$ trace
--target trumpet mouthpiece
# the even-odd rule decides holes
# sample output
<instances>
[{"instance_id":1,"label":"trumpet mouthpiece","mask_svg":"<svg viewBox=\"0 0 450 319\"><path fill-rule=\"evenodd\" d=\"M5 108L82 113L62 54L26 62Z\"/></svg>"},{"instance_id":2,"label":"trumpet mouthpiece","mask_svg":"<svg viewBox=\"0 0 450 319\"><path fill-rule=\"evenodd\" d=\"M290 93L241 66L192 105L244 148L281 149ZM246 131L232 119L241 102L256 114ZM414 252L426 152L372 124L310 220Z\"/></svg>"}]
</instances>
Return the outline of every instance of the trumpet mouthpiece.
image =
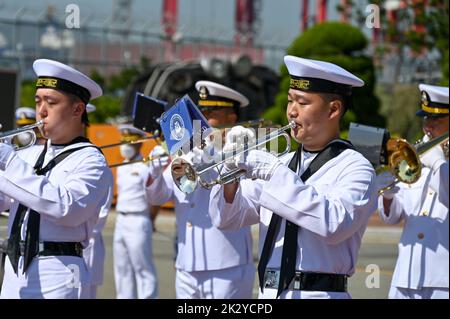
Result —
<instances>
[{"instance_id":1,"label":"trumpet mouthpiece","mask_svg":"<svg viewBox=\"0 0 450 319\"><path fill-rule=\"evenodd\" d=\"M296 123L292 118L289 122L289 125L291 128L292 129L296 128L297 124Z\"/></svg>"}]
</instances>

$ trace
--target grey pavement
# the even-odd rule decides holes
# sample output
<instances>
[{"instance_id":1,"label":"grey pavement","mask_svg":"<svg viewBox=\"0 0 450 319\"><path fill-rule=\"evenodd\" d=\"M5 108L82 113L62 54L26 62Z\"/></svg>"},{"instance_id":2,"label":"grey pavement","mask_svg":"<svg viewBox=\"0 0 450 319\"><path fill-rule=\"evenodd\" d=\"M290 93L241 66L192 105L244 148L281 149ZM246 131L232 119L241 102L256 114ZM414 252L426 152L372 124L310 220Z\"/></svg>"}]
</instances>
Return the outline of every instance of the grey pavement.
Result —
<instances>
[{"instance_id":1,"label":"grey pavement","mask_svg":"<svg viewBox=\"0 0 450 319\"><path fill-rule=\"evenodd\" d=\"M383 226L374 216L363 238L355 274L349 279L349 291L354 299L380 299L387 298L390 282L397 257L397 246L401 233L401 227ZM158 216L156 222L157 231L153 236L153 255L159 282L159 297L167 299L175 298L174 238L175 224L175 219L173 211L163 209ZM106 255L104 284L99 288L97 295L101 299L115 298L115 289L113 271L112 241L116 212L112 209L103 233L107 251ZM255 266L257 263L257 246L258 228L254 225L252 232L254 239L254 256ZM0 217L0 238L6 238L6 218ZM256 298L258 289L255 277L254 296Z\"/></svg>"}]
</instances>

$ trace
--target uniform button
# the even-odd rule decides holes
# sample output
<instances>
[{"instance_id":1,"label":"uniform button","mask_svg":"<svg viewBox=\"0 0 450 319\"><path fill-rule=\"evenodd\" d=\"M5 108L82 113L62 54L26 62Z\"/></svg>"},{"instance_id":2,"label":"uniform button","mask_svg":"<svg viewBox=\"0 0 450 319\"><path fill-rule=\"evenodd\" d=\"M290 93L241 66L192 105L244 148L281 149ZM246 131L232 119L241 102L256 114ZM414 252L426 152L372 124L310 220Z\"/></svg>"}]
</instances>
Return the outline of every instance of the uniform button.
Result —
<instances>
[{"instance_id":1,"label":"uniform button","mask_svg":"<svg viewBox=\"0 0 450 319\"><path fill-rule=\"evenodd\" d=\"M430 190L429 195L433 195L434 193L435 192L431 191Z\"/></svg>"},{"instance_id":2,"label":"uniform button","mask_svg":"<svg viewBox=\"0 0 450 319\"><path fill-rule=\"evenodd\" d=\"M418 233L417 236L419 239L423 239L424 238L424 234L422 233Z\"/></svg>"},{"instance_id":3,"label":"uniform button","mask_svg":"<svg viewBox=\"0 0 450 319\"><path fill-rule=\"evenodd\" d=\"M187 222L187 227L191 228L192 227L192 223L191 222Z\"/></svg>"},{"instance_id":4,"label":"uniform button","mask_svg":"<svg viewBox=\"0 0 450 319\"><path fill-rule=\"evenodd\" d=\"M424 211L420 214L423 216L428 216L429 214L429 212L425 210L426 211Z\"/></svg>"},{"instance_id":5,"label":"uniform button","mask_svg":"<svg viewBox=\"0 0 450 319\"><path fill-rule=\"evenodd\" d=\"M190 207L193 208L195 207L195 203L191 203Z\"/></svg>"}]
</instances>

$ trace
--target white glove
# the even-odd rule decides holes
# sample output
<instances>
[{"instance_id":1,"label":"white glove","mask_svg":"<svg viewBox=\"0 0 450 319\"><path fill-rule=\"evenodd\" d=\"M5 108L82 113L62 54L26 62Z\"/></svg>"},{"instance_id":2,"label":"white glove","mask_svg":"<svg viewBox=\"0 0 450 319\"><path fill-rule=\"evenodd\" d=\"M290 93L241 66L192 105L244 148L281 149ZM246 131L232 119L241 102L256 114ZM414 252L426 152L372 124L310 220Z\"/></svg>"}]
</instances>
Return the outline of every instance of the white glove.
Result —
<instances>
[{"instance_id":1,"label":"white glove","mask_svg":"<svg viewBox=\"0 0 450 319\"><path fill-rule=\"evenodd\" d=\"M13 148L10 144L6 143L0 142L0 168L1 170L5 170L9 161L14 153L14 149Z\"/></svg>"},{"instance_id":2,"label":"white glove","mask_svg":"<svg viewBox=\"0 0 450 319\"><path fill-rule=\"evenodd\" d=\"M194 147L191 152L192 152L192 163L197 164L202 162L203 155L204 151L201 149L197 147Z\"/></svg>"},{"instance_id":3,"label":"white glove","mask_svg":"<svg viewBox=\"0 0 450 319\"><path fill-rule=\"evenodd\" d=\"M283 165L276 156L270 153L264 151L258 150L252 150L237 157L235 161L235 165L239 168L247 171L246 176L247 178L267 180L270 180L276 170L279 166Z\"/></svg>"},{"instance_id":4,"label":"white glove","mask_svg":"<svg viewBox=\"0 0 450 319\"><path fill-rule=\"evenodd\" d=\"M163 172L169 163L169 158L168 156L161 156L163 154L167 153L162 146L157 145L153 149L148 157L153 158L159 156L161 157L151 160L149 167L149 174L155 179L159 177Z\"/></svg>"},{"instance_id":5,"label":"white glove","mask_svg":"<svg viewBox=\"0 0 450 319\"><path fill-rule=\"evenodd\" d=\"M390 185L394 182L395 178L390 171L386 171L376 176L377 191L378 190L379 191L384 188ZM387 199L393 199L395 195L399 190L399 187L394 185L392 188L382 193L382 196Z\"/></svg>"},{"instance_id":6,"label":"white glove","mask_svg":"<svg viewBox=\"0 0 450 319\"><path fill-rule=\"evenodd\" d=\"M234 143L242 147L244 146L245 138L246 137L248 138L247 142L250 146L251 145L255 143L256 139L255 131L253 129L245 128L242 126L237 125L239 126L235 126L228 132L227 132L225 140L225 145L230 143Z\"/></svg>"},{"instance_id":7,"label":"white glove","mask_svg":"<svg viewBox=\"0 0 450 319\"><path fill-rule=\"evenodd\" d=\"M225 144L222 151L226 154L231 154L234 152L238 152L243 150L245 142L245 138L247 137L247 145L251 145L255 144L256 140L255 134L254 130L246 128L238 125L233 127L232 129L227 132L225 140ZM223 170L220 172L223 174L233 170L237 169L236 162L236 157L225 162Z\"/></svg>"},{"instance_id":8,"label":"white glove","mask_svg":"<svg viewBox=\"0 0 450 319\"><path fill-rule=\"evenodd\" d=\"M435 166L441 162L445 161L445 156L442 148L439 144L423 154L420 158L420 160L424 166L428 167L433 170L437 168L433 166Z\"/></svg>"}]
</instances>

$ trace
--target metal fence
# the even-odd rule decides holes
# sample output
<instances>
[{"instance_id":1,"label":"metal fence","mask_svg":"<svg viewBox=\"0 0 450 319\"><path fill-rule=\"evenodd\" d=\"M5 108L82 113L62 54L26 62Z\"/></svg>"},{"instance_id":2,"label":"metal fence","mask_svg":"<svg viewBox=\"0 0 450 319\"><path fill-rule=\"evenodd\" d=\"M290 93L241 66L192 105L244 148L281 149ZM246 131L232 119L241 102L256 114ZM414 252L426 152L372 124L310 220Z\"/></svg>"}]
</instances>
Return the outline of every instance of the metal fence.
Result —
<instances>
[{"instance_id":1,"label":"metal fence","mask_svg":"<svg viewBox=\"0 0 450 319\"><path fill-rule=\"evenodd\" d=\"M255 45L251 47L236 45L229 33L225 34L223 30L212 29L208 32L199 33L189 32L177 33L169 38L162 33L160 22L153 20L133 21L134 27L127 23L119 24L115 22L112 14L108 16L100 16L96 14L90 14L80 21L81 28L67 28L66 15L60 15L49 14L49 7L33 7L29 5L18 9L8 8L0 8L0 65L7 65L19 68L23 78L31 77L31 63L37 58L53 58L65 63L69 63L84 72L88 73L94 69L105 75L116 73L125 67L139 64L143 56L153 62L189 60L210 56L218 56L229 59L233 57L244 53L250 56L255 63L263 64L277 69L285 52L289 39L273 38L273 44ZM180 26L180 30L188 30L188 26Z\"/></svg>"}]
</instances>

